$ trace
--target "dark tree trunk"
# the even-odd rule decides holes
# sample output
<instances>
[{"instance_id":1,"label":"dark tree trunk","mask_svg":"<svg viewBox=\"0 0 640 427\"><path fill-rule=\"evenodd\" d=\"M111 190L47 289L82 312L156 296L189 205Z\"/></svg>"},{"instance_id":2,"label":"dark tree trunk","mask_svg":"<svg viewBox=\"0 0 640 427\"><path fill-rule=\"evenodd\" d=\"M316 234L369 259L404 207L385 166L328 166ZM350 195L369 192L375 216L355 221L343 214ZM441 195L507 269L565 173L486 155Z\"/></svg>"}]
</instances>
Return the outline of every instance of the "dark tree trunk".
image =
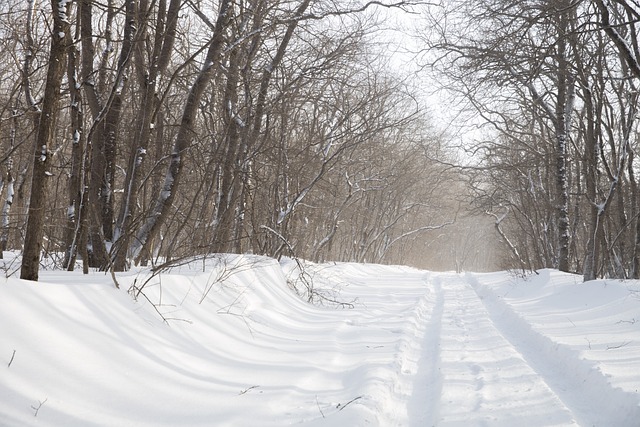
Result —
<instances>
[{"instance_id":1,"label":"dark tree trunk","mask_svg":"<svg viewBox=\"0 0 640 427\"><path fill-rule=\"evenodd\" d=\"M21 279L38 281L47 195L47 181L50 156L49 148L54 138L55 125L59 109L60 91L62 79L64 75L66 54L70 39L70 24L68 20L68 8L70 4L56 0L52 0L51 4L53 20L47 75L41 112L39 117L33 163L33 170L31 191L21 271Z\"/></svg>"}]
</instances>

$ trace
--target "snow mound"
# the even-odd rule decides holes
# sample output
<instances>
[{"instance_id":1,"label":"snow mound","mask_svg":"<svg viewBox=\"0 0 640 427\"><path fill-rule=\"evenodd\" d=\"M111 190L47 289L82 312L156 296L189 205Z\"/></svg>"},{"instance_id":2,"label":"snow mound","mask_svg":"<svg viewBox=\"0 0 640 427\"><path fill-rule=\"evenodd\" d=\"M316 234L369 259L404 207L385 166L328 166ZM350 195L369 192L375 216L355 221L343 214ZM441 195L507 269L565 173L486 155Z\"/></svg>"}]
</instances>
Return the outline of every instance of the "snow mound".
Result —
<instances>
[{"instance_id":1,"label":"snow mound","mask_svg":"<svg viewBox=\"0 0 640 427\"><path fill-rule=\"evenodd\" d=\"M411 393L411 374L416 365L402 352L414 335L419 323L419 313L408 322L416 301L429 299L422 272L399 267L345 265L308 267L307 275L323 298L318 305L309 304L292 288L300 273L291 261L282 265L268 258L221 256L176 267L155 276L146 269L117 276L121 289L116 289L108 276L99 274L45 273L38 284L11 278L0 284L0 357L4 363L0 384L0 425L91 426L250 426L278 426L301 423L308 425L390 425L407 419L405 400ZM407 381L398 382L398 370L403 368ZM125 291L132 286L136 301Z\"/></svg>"}]
</instances>

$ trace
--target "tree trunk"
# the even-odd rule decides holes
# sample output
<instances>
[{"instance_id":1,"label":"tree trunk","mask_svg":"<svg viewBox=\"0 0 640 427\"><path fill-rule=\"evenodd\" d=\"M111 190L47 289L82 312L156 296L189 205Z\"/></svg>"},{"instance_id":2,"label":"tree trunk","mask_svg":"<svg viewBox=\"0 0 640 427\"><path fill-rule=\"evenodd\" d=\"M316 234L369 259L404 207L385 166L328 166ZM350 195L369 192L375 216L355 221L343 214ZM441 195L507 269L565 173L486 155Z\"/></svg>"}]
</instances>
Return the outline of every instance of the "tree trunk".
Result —
<instances>
[{"instance_id":1,"label":"tree trunk","mask_svg":"<svg viewBox=\"0 0 640 427\"><path fill-rule=\"evenodd\" d=\"M70 25L68 17L70 3L63 0L52 0L51 4L53 19L53 24L47 74L41 113L38 124L33 164L33 170L31 191L21 271L21 279L38 281L40 257L42 247L43 231L47 198L47 178L50 173L48 170L50 157L49 148L54 138L55 124L59 112L58 105L61 96L60 90L65 68L66 51L70 41Z\"/></svg>"},{"instance_id":2,"label":"tree trunk","mask_svg":"<svg viewBox=\"0 0 640 427\"><path fill-rule=\"evenodd\" d=\"M585 172L586 194L587 201L590 207L589 217L588 238L587 242L583 272L583 280L587 281L596 279L598 269L599 251L599 237L598 239L600 225L599 214L599 210L596 204L597 190L597 164L598 160L597 149L597 143L595 133L595 120L593 108L592 95L587 86L583 86L586 93L584 97L587 114L587 131L585 137Z\"/></svg>"},{"instance_id":3,"label":"tree trunk","mask_svg":"<svg viewBox=\"0 0 640 427\"><path fill-rule=\"evenodd\" d=\"M70 116L72 136L71 167L69 179L67 218L64 240L66 250L63 265L68 271L73 271L78 251L78 238L81 231L80 224L82 223L80 214L83 198L86 194L84 187L84 169L83 165L85 144L84 133L82 126L83 120L81 97L77 80L77 53L75 47L70 47L68 53L67 79L70 83L69 88L71 101Z\"/></svg>"},{"instance_id":4,"label":"tree trunk","mask_svg":"<svg viewBox=\"0 0 640 427\"><path fill-rule=\"evenodd\" d=\"M240 58L239 52L233 50L229 56L229 63L227 67L227 82L224 96L225 114L225 132L224 145L225 151L221 166L222 170L220 186L219 207L216 220L217 225L216 232L216 240L213 247L214 252L231 252L234 225L236 221L240 187L240 155L239 148L241 139L239 120L237 116L239 62Z\"/></svg>"},{"instance_id":5,"label":"tree trunk","mask_svg":"<svg viewBox=\"0 0 640 427\"><path fill-rule=\"evenodd\" d=\"M109 256L106 249L105 234L111 235L111 223L105 223L105 219L110 221L109 208L113 190L112 185L115 168L115 141L122 108L122 99L126 84L138 23L136 19L137 4L135 0L127 0L125 4L126 10L126 24L124 28L123 41L118 61L115 80L107 101L96 116L87 141L91 146L91 177L89 187L89 210L88 214L90 227L89 237L93 251L91 255L93 266L105 269L110 265Z\"/></svg>"},{"instance_id":6,"label":"tree trunk","mask_svg":"<svg viewBox=\"0 0 640 427\"><path fill-rule=\"evenodd\" d=\"M142 168L150 141L157 105L157 89L158 81L163 75L169 63L171 52L175 39L180 1L176 0L171 0L168 10L165 14L166 2L160 1L152 58L148 67L140 51L136 57L136 65L140 75L148 68L148 76L141 75L139 85L143 88L141 98L141 106L136 117L135 128L131 141L130 152L125 181L125 191L118 216L115 232L113 236L115 250L112 254L114 270L119 271L126 269L128 251L133 234L133 220L137 212L137 200L142 178ZM112 212L104 211L111 216ZM165 32L165 16L167 26ZM112 173L109 178L114 179ZM104 218L113 218L108 215Z\"/></svg>"},{"instance_id":7,"label":"tree trunk","mask_svg":"<svg viewBox=\"0 0 640 427\"><path fill-rule=\"evenodd\" d=\"M558 269L565 272L569 271L569 254L570 236L569 203L567 168L567 153L569 118L571 110L573 93L573 82L569 75L566 49L567 45L566 32L568 25L567 10L560 10L557 25L558 30L557 53L557 93L555 130L556 134L556 151L555 155L556 169L555 183L556 187L556 204Z\"/></svg>"},{"instance_id":8,"label":"tree trunk","mask_svg":"<svg viewBox=\"0 0 640 427\"><path fill-rule=\"evenodd\" d=\"M0 235L0 259L3 259L3 252L7 249L7 245L9 237L9 216L15 191L14 186L15 179L13 177L13 161L12 156L9 156L7 160L7 170L6 179L7 191L5 200L0 217L1 230ZM12 152L15 146L17 129L18 124L17 119L16 109L13 114L10 135L10 143L9 152Z\"/></svg>"},{"instance_id":9,"label":"tree trunk","mask_svg":"<svg viewBox=\"0 0 640 427\"><path fill-rule=\"evenodd\" d=\"M219 7L218 15L211 41L204 63L188 95L170 159L170 163L166 172L164 182L149 214L140 228L132 245L132 253L136 259L144 246L153 240L167 216L171 205L175 197L184 162L182 158L191 144L193 137L193 127L202 94L210 81L217 66L224 42L224 31L230 7L230 0L222 0ZM128 250L124 247L119 247L120 252Z\"/></svg>"}]
</instances>

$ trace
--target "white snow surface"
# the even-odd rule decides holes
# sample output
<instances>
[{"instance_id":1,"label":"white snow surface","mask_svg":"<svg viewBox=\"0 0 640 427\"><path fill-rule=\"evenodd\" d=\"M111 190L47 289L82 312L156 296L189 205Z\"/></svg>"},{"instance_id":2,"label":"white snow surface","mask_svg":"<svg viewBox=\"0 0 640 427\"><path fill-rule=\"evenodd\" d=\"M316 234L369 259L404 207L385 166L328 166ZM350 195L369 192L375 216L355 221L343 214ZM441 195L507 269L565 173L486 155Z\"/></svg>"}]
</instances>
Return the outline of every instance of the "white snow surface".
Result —
<instances>
[{"instance_id":1,"label":"white snow surface","mask_svg":"<svg viewBox=\"0 0 640 427\"><path fill-rule=\"evenodd\" d=\"M142 268L116 276L121 289L116 289L109 274L43 271L37 284L12 277L0 280L0 426L8 426L394 426L640 426L640 281L603 280L582 283L578 276L545 269L524 277L508 272L478 274L435 273L405 267L358 264L305 264L306 281L300 281L296 262L248 256L217 256L192 262L155 275ZM309 284L315 288L315 305L300 296ZM134 284L143 291L135 301L128 290Z\"/></svg>"}]
</instances>

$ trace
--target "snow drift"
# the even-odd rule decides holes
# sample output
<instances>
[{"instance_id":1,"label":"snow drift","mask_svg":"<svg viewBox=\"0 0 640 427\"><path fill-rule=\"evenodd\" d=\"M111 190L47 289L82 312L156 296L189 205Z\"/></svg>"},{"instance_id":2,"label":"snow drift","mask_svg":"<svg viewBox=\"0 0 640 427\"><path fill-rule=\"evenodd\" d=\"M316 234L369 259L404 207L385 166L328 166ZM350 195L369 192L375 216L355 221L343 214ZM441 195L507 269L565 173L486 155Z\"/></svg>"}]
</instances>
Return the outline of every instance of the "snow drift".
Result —
<instances>
[{"instance_id":1,"label":"snow drift","mask_svg":"<svg viewBox=\"0 0 640 427\"><path fill-rule=\"evenodd\" d=\"M507 273L475 274L433 273L397 266L346 264L305 265L303 275L295 262L243 256L217 256L154 273L145 268L118 275L119 290L108 275L58 272L43 272L39 284L10 277L0 282L0 426L277 426L302 424L311 426L594 425L637 426L640 415L640 283L633 281L598 281L582 284L576 276L545 270L524 278Z\"/></svg>"}]
</instances>

